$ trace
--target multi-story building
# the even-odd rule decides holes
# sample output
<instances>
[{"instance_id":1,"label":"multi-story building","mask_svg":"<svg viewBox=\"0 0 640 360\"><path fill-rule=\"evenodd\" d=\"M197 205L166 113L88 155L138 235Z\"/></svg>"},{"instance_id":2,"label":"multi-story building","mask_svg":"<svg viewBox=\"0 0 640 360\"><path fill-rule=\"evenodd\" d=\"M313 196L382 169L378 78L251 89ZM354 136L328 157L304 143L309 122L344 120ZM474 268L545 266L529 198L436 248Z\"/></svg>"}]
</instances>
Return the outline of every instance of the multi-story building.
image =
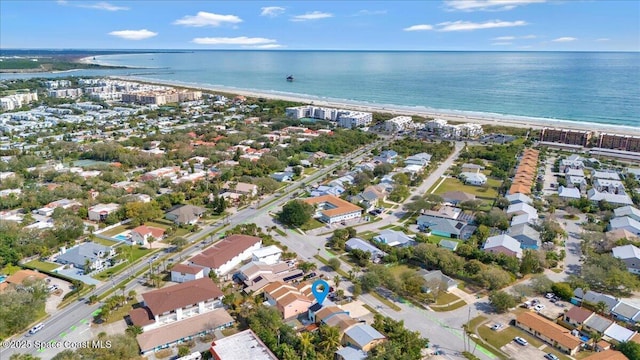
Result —
<instances>
[{"instance_id":1,"label":"multi-story building","mask_svg":"<svg viewBox=\"0 0 640 360\"><path fill-rule=\"evenodd\" d=\"M548 128L544 128L541 132L540 140L544 142L562 143L567 144L574 145L587 146L589 143L589 141L593 135L593 131L585 131L565 129Z\"/></svg>"},{"instance_id":2,"label":"multi-story building","mask_svg":"<svg viewBox=\"0 0 640 360\"><path fill-rule=\"evenodd\" d=\"M107 204L98 204L89 208L88 211L88 216L89 220L94 221L105 221L109 214L116 212L120 208L120 204L111 203Z\"/></svg>"},{"instance_id":3,"label":"multi-story building","mask_svg":"<svg viewBox=\"0 0 640 360\"><path fill-rule=\"evenodd\" d=\"M12 110L17 109L28 103L35 101L38 101L38 97L36 92L33 93L27 92L25 93L19 93L0 98L0 106L2 110L6 110L8 111Z\"/></svg>"},{"instance_id":4,"label":"multi-story building","mask_svg":"<svg viewBox=\"0 0 640 360\"><path fill-rule=\"evenodd\" d=\"M363 209L360 207L342 199L332 195L325 195L316 197L304 199L303 201L311 205L316 206L316 213L315 217L319 218L322 221L329 224L360 219Z\"/></svg>"},{"instance_id":5,"label":"multi-story building","mask_svg":"<svg viewBox=\"0 0 640 360\"><path fill-rule=\"evenodd\" d=\"M385 121L385 130L391 132L398 132L404 130L412 125L412 118L409 116L398 116Z\"/></svg>"},{"instance_id":6,"label":"multi-story building","mask_svg":"<svg viewBox=\"0 0 640 360\"><path fill-rule=\"evenodd\" d=\"M640 137L636 136L602 133L598 140L598 147L608 149L612 149L628 151L635 152L640 152Z\"/></svg>"},{"instance_id":7,"label":"multi-story building","mask_svg":"<svg viewBox=\"0 0 640 360\"><path fill-rule=\"evenodd\" d=\"M205 269L205 274L208 275L210 271L214 271L219 276L225 275L235 267L239 265L244 261L249 259L256 250L260 249L262 242L262 238L245 235L234 234L217 243L200 254L195 256L189 260L189 264L193 266L198 266Z\"/></svg>"}]
</instances>

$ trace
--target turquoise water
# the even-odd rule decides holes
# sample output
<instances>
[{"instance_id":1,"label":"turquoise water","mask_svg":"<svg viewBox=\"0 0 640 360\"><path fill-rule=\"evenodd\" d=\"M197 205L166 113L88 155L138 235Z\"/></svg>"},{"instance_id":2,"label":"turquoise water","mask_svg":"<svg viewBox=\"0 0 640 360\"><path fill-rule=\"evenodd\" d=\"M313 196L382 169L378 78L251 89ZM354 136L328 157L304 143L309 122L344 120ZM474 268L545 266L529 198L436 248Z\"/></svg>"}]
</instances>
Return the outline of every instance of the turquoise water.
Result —
<instances>
[{"instance_id":1,"label":"turquoise water","mask_svg":"<svg viewBox=\"0 0 640 360\"><path fill-rule=\"evenodd\" d=\"M0 283L4 282L6 280L6 276L2 275L0 275Z\"/></svg>"},{"instance_id":2,"label":"turquoise water","mask_svg":"<svg viewBox=\"0 0 640 360\"><path fill-rule=\"evenodd\" d=\"M108 71L81 71L70 73L74 75L101 74L130 74L149 79L167 80L202 85L221 86L281 93L301 94L324 99L336 99L382 105L389 104L439 110L509 115L633 126L640 126L640 53L542 52L408 52L326 51L193 51L195 52L114 55L98 56L96 60L105 64L152 68ZM295 75L295 81L288 83L285 79L288 74Z\"/></svg>"},{"instance_id":3,"label":"turquoise water","mask_svg":"<svg viewBox=\"0 0 640 360\"><path fill-rule=\"evenodd\" d=\"M119 234L113 237L113 238L117 240L124 241L128 241L128 237L125 235Z\"/></svg>"}]
</instances>

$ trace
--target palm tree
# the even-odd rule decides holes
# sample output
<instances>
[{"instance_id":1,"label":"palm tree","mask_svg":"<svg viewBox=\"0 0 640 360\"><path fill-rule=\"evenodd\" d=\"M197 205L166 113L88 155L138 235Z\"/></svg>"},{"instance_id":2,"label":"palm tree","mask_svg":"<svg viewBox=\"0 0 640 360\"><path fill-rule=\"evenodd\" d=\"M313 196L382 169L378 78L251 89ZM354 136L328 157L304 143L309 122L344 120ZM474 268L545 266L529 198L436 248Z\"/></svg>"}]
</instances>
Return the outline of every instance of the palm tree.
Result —
<instances>
[{"instance_id":1,"label":"palm tree","mask_svg":"<svg viewBox=\"0 0 640 360\"><path fill-rule=\"evenodd\" d=\"M308 354L313 348L312 338L312 334L308 332L305 332L300 335L300 345L301 359L307 359L308 355Z\"/></svg>"},{"instance_id":2,"label":"palm tree","mask_svg":"<svg viewBox=\"0 0 640 360\"><path fill-rule=\"evenodd\" d=\"M341 280L341 276L339 275L335 275L333 279L336 289L338 288Z\"/></svg>"},{"instance_id":3,"label":"palm tree","mask_svg":"<svg viewBox=\"0 0 640 360\"><path fill-rule=\"evenodd\" d=\"M333 326L328 326L324 325L320 327L320 336L321 340L318 345L322 353L334 353L336 349L340 346L340 332L338 328Z\"/></svg>"},{"instance_id":4,"label":"palm tree","mask_svg":"<svg viewBox=\"0 0 640 360\"><path fill-rule=\"evenodd\" d=\"M129 325L125 331L127 334L135 338L138 334L139 335L143 333L143 331L142 327L135 325Z\"/></svg>"},{"instance_id":5,"label":"palm tree","mask_svg":"<svg viewBox=\"0 0 640 360\"><path fill-rule=\"evenodd\" d=\"M137 293L136 291L132 289L128 293L128 298L132 300L135 300Z\"/></svg>"}]
</instances>

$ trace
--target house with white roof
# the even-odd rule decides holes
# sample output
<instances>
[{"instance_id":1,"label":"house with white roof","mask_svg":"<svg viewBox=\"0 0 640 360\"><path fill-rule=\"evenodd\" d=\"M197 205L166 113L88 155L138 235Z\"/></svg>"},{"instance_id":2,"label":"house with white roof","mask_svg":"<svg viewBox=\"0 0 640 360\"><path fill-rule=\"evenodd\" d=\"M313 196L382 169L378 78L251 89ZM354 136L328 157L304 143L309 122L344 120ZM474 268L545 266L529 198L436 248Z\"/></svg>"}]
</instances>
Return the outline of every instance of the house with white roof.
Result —
<instances>
[{"instance_id":1,"label":"house with white roof","mask_svg":"<svg viewBox=\"0 0 640 360\"><path fill-rule=\"evenodd\" d=\"M515 194L510 194L505 197L510 204L524 203L528 204L532 204L533 200L528 196L524 194L520 193L513 193Z\"/></svg>"},{"instance_id":2,"label":"house with white roof","mask_svg":"<svg viewBox=\"0 0 640 360\"><path fill-rule=\"evenodd\" d=\"M373 238L374 241L380 242L387 245L392 247L399 246L411 246L414 242L413 238L409 236L402 232L393 230L386 229L381 231L378 235Z\"/></svg>"},{"instance_id":3,"label":"house with white roof","mask_svg":"<svg viewBox=\"0 0 640 360\"><path fill-rule=\"evenodd\" d=\"M617 193L602 192L595 190L597 189L593 188L587 191L587 198L591 201L595 203L604 200L611 204L616 205L632 205L633 203L632 199L624 191Z\"/></svg>"},{"instance_id":4,"label":"house with white roof","mask_svg":"<svg viewBox=\"0 0 640 360\"><path fill-rule=\"evenodd\" d=\"M369 252L371 256L371 260L374 261L387 255L387 254L366 241L359 238L350 238L345 244L345 248L348 250L358 249L367 252Z\"/></svg>"},{"instance_id":5,"label":"house with white roof","mask_svg":"<svg viewBox=\"0 0 640 360\"><path fill-rule=\"evenodd\" d=\"M257 250L253 251L252 256L252 261L258 261L264 263L268 265L272 265L279 262L283 252L280 248L275 245L272 245L260 248Z\"/></svg>"},{"instance_id":6,"label":"house with white roof","mask_svg":"<svg viewBox=\"0 0 640 360\"><path fill-rule=\"evenodd\" d=\"M617 172L609 171L598 171L596 170L591 173L593 179L605 179L616 180L620 180L620 178Z\"/></svg>"},{"instance_id":7,"label":"house with white roof","mask_svg":"<svg viewBox=\"0 0 640 360\"><path fill-rule=\"evenodd\" d=\"M633 218L626 216L621 217L616 217L611 219L609 227L610 230L622 229L626 230L635 235L640 235L640 222L633 219Z\"/></svg>"},{"instance_id":8,"label":"house with white roof","mask_svg":"<svg viewBox=\"0 0 640 360\"><path fill-rule=\"evenodd\" d=\"M630 245L619 246L612 248L613 257L620 259L624 262L629 272L636 274L640 274L640 249L632 244L628 244Z\"/></svg>"},{"instance_id":9,"label":"house with white roof","mask_svg":"<svg viewBox=\"0 0 640 360\"><path fill-rule=\"evenodd\" d=\"M522 251L521 247L520 242L512 237L503 233L502 235L493 236L488 238L483 246L483 250L494 254L498 254L502 253L508 256L514 256L518 258L522 258Z\"/></svg>"},{"instance_id":10,"label":"house with white roof","mask_svg":"<svg viewBox=\"0 0 640 360\"><path fill-rule=\"evenodd\" d=\"M109 214L116 212L120 208L120 204L111 203L107 204L98 204L89 208L88 211L88 216L89 220L96 221L105 221Z\"/></svg>"},{"instance_id":11,"label":"house with white roof","mask_svg":"<svg viewBox=\"0 0 640 360\"><path fill-rule=\"evenodd\" d=\"M561 186L558 187L558 196L563 198L576 199L580 199L581 197L580 190L579 188L571 187L565 187L561 185Z\"/></svg>"},{"instance_id":12,"label":"house with white roof","mask_svg":"<svg viewBox=\"0 0 640 360\"><path fill-rule=\"evenodd\" d=\"M580 169L584 168L584 164L583 160L579 155L575 154L574 154L565 159L561 159L559 169L561 172L565 172L567 168L568 169Z\"/></svg>"},{"instance_id":13,"label":"house with white roof","mask_svg":"<svg viewBox=\"0 0 640 360\"><path fill-rule=\"evenodd\" d=\"M614 209L614 213L615 217L621 217L626 216L640 222L640 210L632 206L628 205L629 206L625 206Z\"/></svg>"},{"instance_id":14,"label":"house with white roof","mask_svg":"<svg viewBox=\"0 0 640 360\"><path fill-rule=\"evenodd\" d=\"M460 179L466 184L474 185L476 186L480 186L486 184L487 180L487 176L482 173L464 172L460 173Z\"/></svg>"},{"instance_id":15,"label":"house with white roof","mask_svg":"<svg viewBox=\"0 0 640 360\"><path fill-rule=\"evenodd\" d=\"M537 250L541 246L541 242L540 233L533 228L527 223L526 223L513 226L508 229L507 234L517 240L521 245L521 249L532 249Z\"/></svg>"},{"instance_id":16,"label":"house with white roof","mask_svg":"<svg viewBox=\"0 0 640 360\"><path fill-rule=\"evenodd\" d=\"M537 211L535 208L528 204L524 203L518 203L516 204L512 204L507 208L506 213L509 215L517 215L528 214L532 216L537 217Z\"/></svg>"},{"instance_id":17,"label":"house with white roof","mask_svg":"<svg viewBox=\"0 0 640 360\"><path fill-rule=\"evenodd\" d=\"M636 332L628 329L617 324L613 323L610 327L605 330L604 335L609 338L619 343L628 341L635 336Z\"/></svg>"}]
</instances>

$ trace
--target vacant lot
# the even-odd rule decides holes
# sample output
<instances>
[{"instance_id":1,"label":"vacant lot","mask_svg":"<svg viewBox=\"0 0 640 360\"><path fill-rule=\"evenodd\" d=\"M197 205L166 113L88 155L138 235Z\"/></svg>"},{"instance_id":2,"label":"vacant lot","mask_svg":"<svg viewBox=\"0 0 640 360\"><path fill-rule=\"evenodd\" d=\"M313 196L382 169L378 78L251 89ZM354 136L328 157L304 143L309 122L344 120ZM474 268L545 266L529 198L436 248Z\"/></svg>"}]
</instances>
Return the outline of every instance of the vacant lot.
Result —
<instances>
[{"instance_id":1,"label":"vacant lot","mask_svg":"<svg viewBox=\"0 0 640 360\"><path fill-rule=\"evenodd\" d=\"M495 199L498 195L497 189L501 184L499 180L489 178L487 182L487 186L476 186L463 184L461 181L455 178L448 178L441 183L434 193L438 195L451 191L461 191L476 195L479 198L489 200Z\"/></svg>"},{"instance_id":2,"label":"vacant lot","mask_svg":"<svg viewBox=\"0 0 640 360\"><path fill-rule=\"evenodd\" d=\"M25 264L29 266L40 270L51 272L62 265L50 262L46 262L38 260L34 260Z\"/></svg>"}]
</instances>

